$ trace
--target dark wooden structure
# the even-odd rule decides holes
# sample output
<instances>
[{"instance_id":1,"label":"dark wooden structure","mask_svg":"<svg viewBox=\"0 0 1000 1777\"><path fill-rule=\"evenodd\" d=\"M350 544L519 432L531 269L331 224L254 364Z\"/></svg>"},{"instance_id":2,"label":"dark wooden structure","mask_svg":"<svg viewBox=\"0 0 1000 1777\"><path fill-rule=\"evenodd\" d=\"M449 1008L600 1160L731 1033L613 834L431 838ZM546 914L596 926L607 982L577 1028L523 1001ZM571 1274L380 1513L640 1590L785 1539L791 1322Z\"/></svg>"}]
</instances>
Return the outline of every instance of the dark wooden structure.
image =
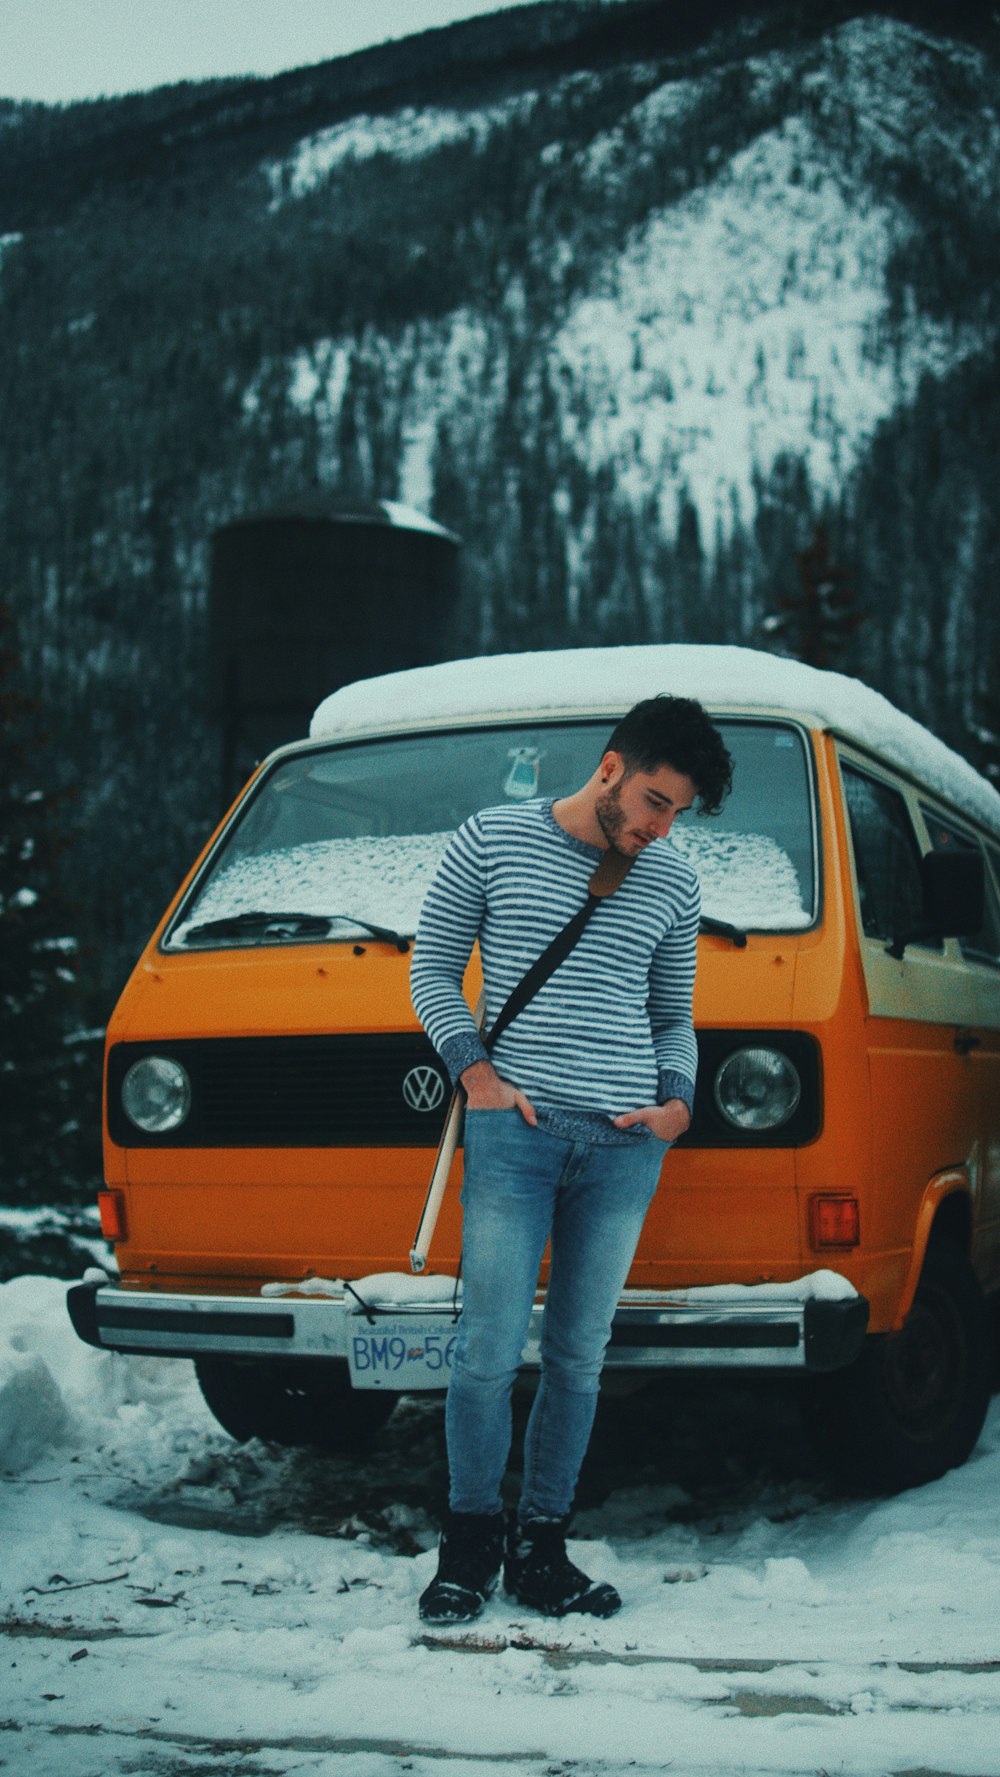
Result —
<instances>
[{"instance_id":1,"label":"dark wooden structure","mask_svg":"<svg viewBox=\"0 0 1000 1777\"><path fill-rule=\"evenodd\" d=\"M448 634L458 595L458 538L420 514L393 503L347 504L311 502L237 520L213 536L210 595L209 708L222 731L222 788L230 799L262 756L282 743L307 737L310 718L320 700L344 683L449 657Z\"/></svg>"}]
</instances>

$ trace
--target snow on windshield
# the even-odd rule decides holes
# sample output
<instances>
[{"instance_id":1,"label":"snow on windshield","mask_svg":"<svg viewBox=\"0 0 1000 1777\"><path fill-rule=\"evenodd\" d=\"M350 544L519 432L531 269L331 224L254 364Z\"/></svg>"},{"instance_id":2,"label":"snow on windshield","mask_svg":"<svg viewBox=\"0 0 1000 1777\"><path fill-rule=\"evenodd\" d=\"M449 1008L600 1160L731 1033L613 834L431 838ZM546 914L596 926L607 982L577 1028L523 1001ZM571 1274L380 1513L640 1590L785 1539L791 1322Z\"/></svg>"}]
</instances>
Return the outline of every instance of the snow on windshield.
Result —
<instances>
[{"instance_id":1,"label":"snow on windshield","mask_svg":"<svg viewBox=\"0 0 1000 1777\"><path fill-rule=\"evenodd\" d=\"M699 876L703 915L746 929L785 930L811 925L812 911L804 906L797 872L786 852L769 835L756 833L716 832L704 826L674 827L670 841L687 857Z\"/></svg>"},{"instance_id":2,"label":"snow on windshield","mask_svg":"<svg viewBox=\"0 0 1000 1777\"><path fill-rule=\"evenodd\" d=\"M325 915L346 914L413 935L420 909L450 835L446 832L319 841L237 859L213 878L197 905L173 935L173 942L188 943L202 924L252 911ZM704 914L740 927L771 930L800 928L811 923L811 913L803 904L797 873L786 853L769 835L715 832L705 826L674 832L674 842L697 870L701 882ZM334 935L350 936L352 924L346 920Z\"/></svg>"},{"instance_id":3,"label":"snow on windshield","mask_svg":"<svg viewBox=\"0 0 1000 1777\"><path fill-rule=\"evenodd\" d=\"M417 915L450 836L450 832L323 840L236 859L214 877L185 922L173 934L174 942L186 942L199 925L250 911L353 915L358 919L411 934L415 931ZM350 935L350 919L337 927L337 935Z\"/></svg>"},{"instance_id":4,"label":"snow on windshield","mask_svg":"<svg viewBox=\"0 0 1000 1777\"><path fill-rule=\"evenodd\" d=\"M556 802L586 779L607 738L604 724L588 721L469 727L443 734L434 732L301 751L277 762L238 814L172 937L173 942L202 943L229 939L231 932L201 933L198 928L252 913L351 917L358 924L338 923L329 936L347 938L366 921L411 935L448 838L473 810L544 796ZM720 720L720 728L736 762L733 793L718 816L685 815L674 827L671 840L699 872L705 915L746 929L791 930L810 925L816 900L807 754L802 734L786 722Z\"/></svg>"}]
</instances>

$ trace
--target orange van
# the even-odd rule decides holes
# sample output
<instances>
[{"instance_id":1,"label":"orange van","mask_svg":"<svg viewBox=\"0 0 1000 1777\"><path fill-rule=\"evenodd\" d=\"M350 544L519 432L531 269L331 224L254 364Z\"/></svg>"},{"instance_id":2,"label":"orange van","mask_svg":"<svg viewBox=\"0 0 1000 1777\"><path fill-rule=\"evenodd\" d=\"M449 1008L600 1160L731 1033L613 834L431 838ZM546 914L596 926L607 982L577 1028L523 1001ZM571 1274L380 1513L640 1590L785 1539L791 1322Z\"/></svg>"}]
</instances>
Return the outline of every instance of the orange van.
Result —
<instances>
[{"instance_id":1,"label":"orange van","mask_svg":"<svg viewBox=\"0 0 1000 1777\"><path fill-rule=\"evenodd\" d=\"M177 893L130 978L107 1031L104 1232L115 1248L118 1275L91 1274L68 1293L78 1334L101 1348L193 1358L207 1403L232 1436L342 1448L374 1430L405 1391L445 1386L460 1300L458 1178L445 1198L427 1276L409 1277L408 1258L449 1098L444 1072L410 1008L409 949L421 900L452 830L473 810L508 799L567 794L588 776L614 721L639 698L664 690L698 697L712 713L736 762L733 794L720 816L678 821L670 839L697 864L704 904L695 1005L700 1062L693 1126L671 1152L614 1325L606 1368L637 1383L673 1366L799 1371L831 1448L866 1482L895 1487L926 1481L968 1457L988 1406L993 1348L987 1295L1000 1289L1000 795L941 742L858 682L739 647L649 646L539 653L446 663L346 686L319 707L308 740L278 750L261 765ZM524 1370L536 1365L541 1290ZM471 1003L480 988L474 958L466 984Z\"/></svg>"}]
</instances>

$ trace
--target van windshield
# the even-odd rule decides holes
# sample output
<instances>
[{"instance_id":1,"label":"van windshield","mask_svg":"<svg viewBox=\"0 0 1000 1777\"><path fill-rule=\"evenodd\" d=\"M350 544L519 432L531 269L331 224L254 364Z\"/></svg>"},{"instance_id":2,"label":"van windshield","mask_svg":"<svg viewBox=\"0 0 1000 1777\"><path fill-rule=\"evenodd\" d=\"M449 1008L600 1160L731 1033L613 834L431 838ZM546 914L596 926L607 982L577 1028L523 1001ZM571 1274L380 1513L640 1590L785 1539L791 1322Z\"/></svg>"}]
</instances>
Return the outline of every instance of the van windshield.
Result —
<instances>
[{"instance_id":1,"label":"van windshield","mask_svg":"<svg viewBox=\"0 0 1000 1777\"><path fill-rule=\"evenodd\" d=\"M202 948L258 943L361 940L377 927L412 936L420 906L451 833L469 814L489 805L570 794L588 778L602 755L611 723L600 721L485 728L312 748L279 762L264 776L239 811L172 922L168 944ZM816 915L816 865L809 764L802 732L787 722L715 719L735 762L733 791L718 817L686 812L674 824L669 841L691 859L701 879L704 915L746 930L792 930L810 926Z\"/></svg>"}]
</instances>

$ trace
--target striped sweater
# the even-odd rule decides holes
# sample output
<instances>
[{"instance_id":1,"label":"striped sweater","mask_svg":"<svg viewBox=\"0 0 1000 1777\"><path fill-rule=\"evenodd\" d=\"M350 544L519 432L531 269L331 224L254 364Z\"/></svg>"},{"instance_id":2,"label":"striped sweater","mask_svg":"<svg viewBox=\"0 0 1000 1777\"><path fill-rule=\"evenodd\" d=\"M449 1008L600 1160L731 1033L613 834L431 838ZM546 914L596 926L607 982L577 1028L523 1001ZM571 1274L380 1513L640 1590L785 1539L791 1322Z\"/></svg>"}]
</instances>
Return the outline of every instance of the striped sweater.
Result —
<instances>
[{"instance_id":1,"label":"striped sweater","mask_svg":"<svg viewBox=\"0 0 1000 1777\"><path fill-rule=\"evenodd\" d=\"M491 1056L499 1074L525 1092L537 1110L540 1126L573 1139L620 1143L654 1138L643 1125L619 1131L610 1120L618 1114L675 1097L692 1107L697 1056L691 1013L701 892L693 868L666 840L658 840L641 851L620 889L598 907L570 955L501 1036ZM553 816L551 799L483 810L465 822L451 839L422 908L412 959L411 986L414 1009L453 1079L487 1054L461 990L464 974L475 940L479 940L487 1002L487 1030L528 968L586 898L588 882L603 853L562 830Z\"/></svg>"}]
</instances>

